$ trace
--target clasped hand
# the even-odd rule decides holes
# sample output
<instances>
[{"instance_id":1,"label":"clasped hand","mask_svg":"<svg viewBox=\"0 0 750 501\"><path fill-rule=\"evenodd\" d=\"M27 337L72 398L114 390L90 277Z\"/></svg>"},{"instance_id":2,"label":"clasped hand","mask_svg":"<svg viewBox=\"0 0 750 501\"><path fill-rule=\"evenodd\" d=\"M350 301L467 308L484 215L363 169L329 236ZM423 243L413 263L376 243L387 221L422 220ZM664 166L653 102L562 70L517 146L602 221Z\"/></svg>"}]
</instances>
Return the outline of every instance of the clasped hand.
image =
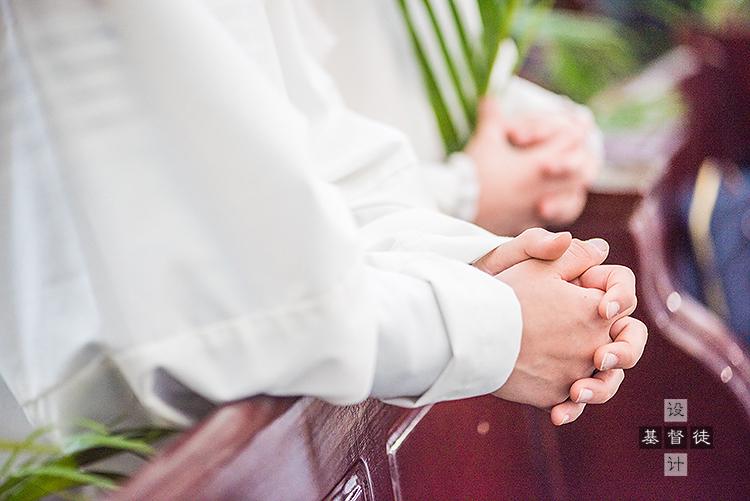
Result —
<instances>
[{"instance_id":1,"label":"clasped hand","mask_svg":"<svg viewBox=\"0 0 750 501\"><path fill-rule=\"evenodd\" d=\"M596 129L591 118L577 110L530 114L514 117L503 116L500 105L494 98L486 98L480 103L477 129L464 150L475 165L479 191L475 223L498 234L514 235L529 227L550 224L560 225L572 222L582 211L586 201L587 188L597 174L598 157L591 145L591 135Z\"/></svg>"},{"instance_id":2,"label":"clasped hand","mask_svg":"<svg viewBox=\"0 0 750 501\"><path fill-rule=\"evenodd\" d=\"M497 248L474 263L475 267L494 276L512 287L521 306L523 326L520 352L510 378L493 394L504 399L550 409L552 422L558 426L578 419L587 403L597 404L606 402L616 393L624 378L624 369L632 368L641 357L647 337L646 327L643 323L629 316L636 308L635 276L626 266L602 265L608 254L609 246L603 239L584 241L573 239L569 233L551 233L539 228L533 228Z\"/></svg>"}]
</instances>

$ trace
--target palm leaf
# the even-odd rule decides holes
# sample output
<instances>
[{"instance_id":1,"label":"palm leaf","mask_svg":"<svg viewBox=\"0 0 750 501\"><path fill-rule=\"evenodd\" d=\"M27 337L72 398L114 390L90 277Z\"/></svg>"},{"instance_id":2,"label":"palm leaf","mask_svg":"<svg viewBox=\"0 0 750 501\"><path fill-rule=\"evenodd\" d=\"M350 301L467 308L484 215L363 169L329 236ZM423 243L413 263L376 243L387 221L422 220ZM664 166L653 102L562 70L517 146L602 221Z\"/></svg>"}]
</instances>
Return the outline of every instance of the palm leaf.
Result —
<instances>
[{"instance_id":1,"label":"palm leaf","mask_svg":"<svg viewBox=\"0 0 750 501\"><path fill-rule=\"evenodd\" d=\"M5 450L9 452L9 456L0 468L0 479L2 479L12 468L22 453L39 455L46 454L54 454L59 452L59 448L49 445L36 443L37 440L50 431L49 428L41 428L34 431L21 442L4 441L0 441L0 450Z\"/></svg>"},{"instance_id":2,"label":"palm leaf","mask_svg":"<svg viewBox=\"0 0 750 501\"><path fill-rule=\"evenodd\" d=\"M79 427L101 435L106 435L110 433L110 429L105 425L101 423L88 419L84 418L79 420L78 423Z\"/></svg>"},{"instance_id":3,"label":"palm leaf","mask_svg":"<svg viewBox=\"0 0 750 501\"><path fill-rule=\"evenodd\" d=\"M422 5L432 28L432 33L437 41L443 64L447 71L452 88L446 89L440 88L435 72L426 54L424 41L420 37L415 27L412 14L405 0L398 0L398 4L408 31L417 61L423 76L425 87L443 142L447 154L460 150L467 142L476 125L477 105L481 97L487 93L493 69L501 42L510 35L514 16L523 2L519 0L476 0L481 26L481 33L478 41L471 40L465 26L464 20L455 0L449 0L448 5L468 73L467 75L462 75L456 62L456 54L448 46L446 36L433 7L432 0L422 0ZM447 105L446 97L454 94L469 125L468 131L459 131Z\"/></svg>"},{"instance_id":4,"label":"palm leaf","mask_svg":"<svg viewBox=\"0 0 750 501\"><path fill-rule=\"evenodd\" d=\"M449 0L449 6L451 14L465 60L465 64L469 68L475 88L478 84L480 76L479 74L480 68L480 64L477 60L477 53L472 43L469 39L463 18L456 4L455 0Z\"/></svg>"},{"instance_id":5,"label":"palm leaf","mask_svg":"<svg viewBox=\"0 0 750 501\"><path fill-rule=\"evenodd\" d=\"M81 440L75 440L76 444L69 444L70 454L79 466L85 466L124 453L131 453L147 460L154 452L152 444L176 432L176 430L165 428L143 428L138 429L118 431L117 435L104 437L104 439L97 440L91 436Z\"/></svg>"},{"instance_id":6,"label":"palm leaf","mask_svg":"<svg viewBox=\"0 0 750 501\"><path fill-rule=\"evenodd\" d=\"M435 115L437 124L447 152L451 152L459 150L461 146L456 127L451 117L447 106L436 79L435 74L431 67L423 46L417 34L410 11L404 0L398 0L398 4L409 33L418 63L422 72L428 96Z\"/></svg>"},{"instance_id":7,"label":"palm leaf","mask_svg":"<svg viewBox=\"0 0 750 501\"><path fill-rule=\"evenodd\" d=\"M20 480L13 484L10 489L4 491L0 487L0 494L9 501L14 501L18 500L29 501L37 500L54 493L82 486L92 486L106 490L114 490L117 486L116 482L105 476L81 471L74 466L54 465L45 465L20 470L12 475L11 480Z\"/></svg>"},{"instance_id":8,"label":"palm leaf","mask_svg":"<svg viewBox=\"0 0 750 501\"><path fill-rule=\"evenodd\" d=\"M452 55L447 45L445 37L429 0L423 0L426 11L445 62L449 75L454 86L454 90L462 107L466 118L469 123L475 122L476 107L476 103L468 99L463 87L462 79L458 72L457 68Z\"/></svg>"},{"instance_id":9,"label":"palm leaf","mask_svg":"<svg viewBox=\"0 0 750 501\"><path fill-rule=\"evenodd\" d=\"M482 25L482 36L484 56L484 63L477 92L481 97L487 93L493 68L501 42L510 35L514 17L520 5L520 0L479 0L478 4Z\"/></svg>"},{"instance_id":10,"label":"palm leaf","mask_svg":"<svg viewBox=\"0 0 750 501\"><path fill-rule=\"evenodd\" d=\"M99 461L124 453L133 454L146 459L154 453L152 443L174 432L174 430L161 428L138 428L112 432L103 425L92 421L84 420L78 425L86 431L67 438L61 448L37 442L49 429L41 429L34 432L22 442L0 442L0 450L6 450L10 454L2 468L0 478L0 499L17 500L34 500L53 494L70 498L65 492L77 487L90 486L107 490L113 489L125 478L121 475L113 472L99 471L91 471L86 468ZM28 456L20 467L16 465L21 455Z\"/></svg>"},{"instance_id":11,"label":"palm leaf","mask_svg":"<svg viewBox=\"0 0 750 501\"><path fill-rule=\"evenodd\" d=\"M101 435L94 433L77 434L65 443L63 451L66 455L75 455L93 449L111 449L120 452L129 452L143 456L149 456L153 454L154 450L152 446L140 440L129 439L114 435L114 436Z\"/></svg>"}]
</instances>

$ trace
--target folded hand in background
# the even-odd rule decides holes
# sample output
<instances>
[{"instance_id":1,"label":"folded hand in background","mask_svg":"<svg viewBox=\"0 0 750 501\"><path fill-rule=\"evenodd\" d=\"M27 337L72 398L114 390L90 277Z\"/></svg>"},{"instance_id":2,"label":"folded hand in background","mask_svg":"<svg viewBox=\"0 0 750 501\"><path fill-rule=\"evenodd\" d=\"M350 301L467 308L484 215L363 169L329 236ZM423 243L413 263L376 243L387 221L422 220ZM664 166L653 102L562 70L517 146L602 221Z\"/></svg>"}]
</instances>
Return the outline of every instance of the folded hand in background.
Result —
<instances>
[{"instance_id":1,"label":"folded hand in background","mask_svg":"<svg viewBox=\"0 0 750 501\"><path fill-rule=\"evenodd\" d=\"M493 98L485 98L480 105L477 129L464 151L474 162L480 189L475 223L498 234L515 235L529 227L550 224L557 225L570 223L578 217L585 206L587 190L597 173L599 161L591 146L591 133L596 129L591 117L577 108L549 113L528 113L518 116L504 116L499 102Z\"/></svg>"}]
</instances>

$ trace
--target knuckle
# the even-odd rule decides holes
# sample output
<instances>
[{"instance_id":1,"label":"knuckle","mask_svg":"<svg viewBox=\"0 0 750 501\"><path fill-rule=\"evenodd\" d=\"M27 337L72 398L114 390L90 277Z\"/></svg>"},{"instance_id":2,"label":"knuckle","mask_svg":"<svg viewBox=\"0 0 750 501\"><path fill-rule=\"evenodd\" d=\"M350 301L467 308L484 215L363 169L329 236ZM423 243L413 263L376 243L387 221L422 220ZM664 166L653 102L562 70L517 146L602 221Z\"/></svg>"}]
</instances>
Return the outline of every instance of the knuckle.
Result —
<instances>
[{"instance_id":1,"label":"knuckle","mask_svg":"<svg viewBox=\"0 0 750 501\"><path fill-rule=\"evenodd\" d=\"M568 400L570 395L566 392L562 391L554 391L556 392L551 392L547 395L541 398L539 402L536 403L536 406L540 408L549 408L563 403Z\"/></svg>"},{"instance_id":2,"label":"knuckle","mask_svg":"<svg viewBox=\"0 0 750 501\"><path fill-rule=\"evenodd\" d=\"M560 391L553 397L554 403L553 405L557 405L562 403L568 400L570 396L568 392L566 391Z\"/></svg>"},{"instance_id":3,"label":"knuckle","mask_svg":"<svg viewBox=\"0 0 750 501\"><path fill-rule=\"evenodd\" d=\"M634 318L633 321L634 326L639 330L641 330L646 336L647 334L647 329L646 325L643 321Z\"/></svg>"},{"instance_id":4,"label":"knuckle","mask_svg":"<svg viewBox=\"0 0 750 501\"><path fill-rule=\"evenodd\" d=\"M584 242L578 239L573 239L568 251L574 258L590 260L596 256L596 252L591 246Z\"/></svg>"},{"instance_id":5,"label":"knuckle","mask_svg":"<svg viewBox=\"0 0 750 501\"><path fill-rule=\"evenodd\" d=\"M635 283L636 277L633 271L629 268L625 266L619 265L611 265L611 276L616 279L616 282L626 287L629 292L635 293Z\"/></svg>"},{"instance_id":6,"label":"knuckle","mask_svg":"<svg viewBox=\"0 0 750 501\"><path fill-rule=\"evenodd\" d=\"M586 312L597 311L600 304L606 293L596 289L589 289L584 291L583 298L583 304ZM599 330L604 329L603 324L592 324L592 328ZM607 328L607 333L609 330Z\"/></svg>"},{"instance_id":7,"label":"knuckle","mask_svg":"<svg viewBox=\"0 0 750 501\"><path fill-rule=\"evenodd\" d=\"M648 332L644 324L642 331L642 336L641 341L639 344L637 353L636 362L640 359L643 354L646 345L648 340Z\"/></svg>"},{"instance_id":8,"label":"knuckle","mask_svg":"<svg viewBox=\"0 0 750 501\"><path fill-rule=\"evenodd\" d=\"M550 232L540 227L534 227L525 230L517 237L523 241L535 241L540 239L546 236Z\"/></svg>"},{"instance_id":9,"label":"knuckle","mask_svg":"<svg viewBox=\"0 0 750 501\"><path fill-rule=\"evenodd\" d=\"M620 268L621 272L626 280L633 283L633 285L635 284L636 280L636 276L634 272L629 268L625 266L618 265L618 268Z\"/></svg>"},{"instance_id":10,"label":"knuckle","mask_svg":"<svg viewBox=\"0 0 750 501\"><path fill-rule=\"evenodd\" d=\"M635 336L636 342L637 347L642 351L647 341L648 335L648 331L646 325L641 321L636 319L632 319L633 322L632 327L636 332L637 335Z\"/></svg>"},{"instance_id":11,"label":"knuckle","mask_svg":"<svg viewBox=\"0 0 750 501\"><path fill-rule=\"evenodd\" d=\"M624 378L619 376L610 382L612 383L607 386L603 401L606 402L613 398L619 390L621 384Z\"/></svg>"},{"instance_id":12,"label":"knuckle","mask_svg":"<svg viewBox=\"0 0 750 501\"><path fill-rule=\"evenodd\" d=\"M621 365L624 369L630 369L634 367L637 363L639 357L630 349L620 355Z\"/></svg>"},{"instance_id":13,"label":"knuckle","mask_svg":"<svg viewBox=\"0 0 750 501\"><path fill-rule=\"evenodd\" d=\"M481 271L487 273L489 272L488 267L489 262L492 260L492 255L494 252L494 250L491 254L484 256L478 260L473 263L473 266Z\"/></svg>"},{"instance_id":14,"label":"knuckle","mask_svg":"<svg viewBox=\"0 0 750 501\"><path fill-rule=\"evenodd\" d=\"M617 315L621 318L622 318L626 317L632 314L636 310L637 304L637 300L633 299L632 303L624 310Z\"/></svg>"}]
</instances>

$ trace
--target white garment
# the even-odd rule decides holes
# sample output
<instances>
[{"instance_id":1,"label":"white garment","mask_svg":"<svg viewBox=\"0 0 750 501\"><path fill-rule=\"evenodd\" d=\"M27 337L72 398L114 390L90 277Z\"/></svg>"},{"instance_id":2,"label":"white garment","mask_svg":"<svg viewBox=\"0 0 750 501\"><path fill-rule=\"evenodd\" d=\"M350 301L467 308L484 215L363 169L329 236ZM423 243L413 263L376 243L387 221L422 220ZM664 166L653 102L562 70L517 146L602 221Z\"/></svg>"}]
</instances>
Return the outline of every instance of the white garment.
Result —
<instances>
[{"instance_id":1,"label":"white garment","mask_svg":"<svg viewBox=\"0 0 750 501\"><path fill-rule=\"evenodd\" d=\"M445 161L444 149L424 87L423 79L404 23L395 1L349 0L312 0L319 17L306 32L317 53L334 79L347 105L358 112L399 129L410 139L421 162L423 180L441 211L464 220L473 220L476 215L479 191L475 166L468 156L458 155ZM497 64L492 76L491 91L500 98L503 110L508 115L541 112L573 111L593 118L591 111L566 97L555 94L526 80L510 75L514 65L511 60L510 64ZM434 37L423 36L425 50L442 88L453 88ZM462 0L457 2L469 32L478 35L480 29L475 0ZM410 3L416 28L421 33L431 34L431 29L419 2L406 0ZM600 165L603 161L603 136L598 129L591 133L589 144ZM447 3L433 2L436 15L445 28L452 26ZM452 93L444 95L449 109L458 110L459 104ZM445 34L449 45L457 47L458 39L446 28ZM502 46L497 58L507 58Z\"/></svg>"},{"instance_id":2,"label":"white garment","mask_svg":"<svg viewBox=\"0 0 750 501\"><path fill-rule=\"evenodd\" d=\"M185 395L195 395L199 404L228 401L257 394L317 396L336 403L352 403L374 394L405 406L488 393L502 385L512 369L520 344L520 308L510 287L468 265L503 241L472 225L436 213L419 191L414 156L401 133L346 110L301 40L294 8L285 0L0 0L0 240L0 374L33 423L73 424L81 416L105 421L159 419L184 425L198 413Z\"/></svg>"}]
</instances>

